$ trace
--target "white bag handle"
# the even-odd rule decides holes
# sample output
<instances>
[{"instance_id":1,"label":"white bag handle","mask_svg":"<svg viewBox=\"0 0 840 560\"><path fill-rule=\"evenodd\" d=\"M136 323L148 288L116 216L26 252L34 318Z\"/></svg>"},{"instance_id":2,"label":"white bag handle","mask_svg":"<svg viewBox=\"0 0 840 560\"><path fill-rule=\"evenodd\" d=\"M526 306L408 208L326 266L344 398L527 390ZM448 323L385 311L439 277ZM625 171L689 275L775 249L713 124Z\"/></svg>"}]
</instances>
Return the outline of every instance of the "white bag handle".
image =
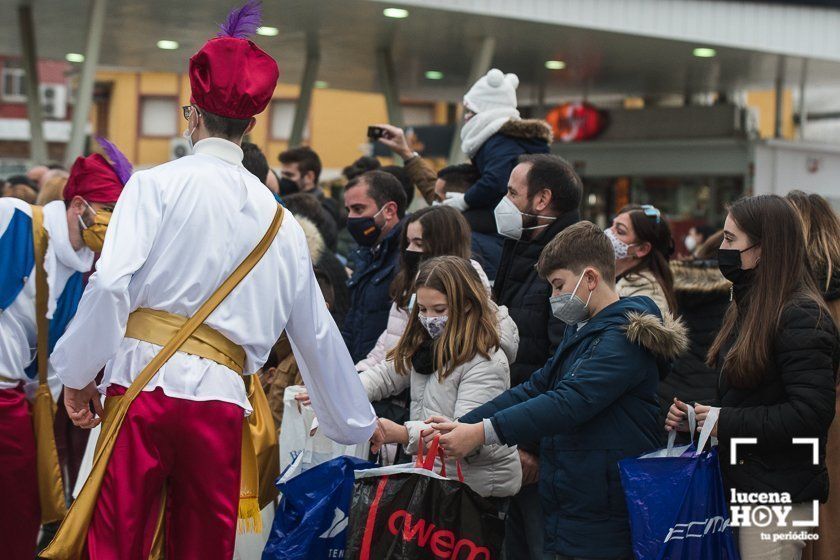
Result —
<instances>
[{"instance_id":1,"label":"white bag handle","mask_svg":"<svg viewBox=\"0 0 840 560\"><path fill-rule=\"evenodd\" d=\"M696 415L692 406L688 405L687 408L687 416L689 427L689 431L692 444L694 441L694 435L696 431ZM668 438L667 451L666 456L670 456L672 450L674 446L677 434L677 430L675 429L670 431Z\"/></svg>"},{"instance_id":2,"label":"white bag handle","mask_svg":"<svg viewBox=\"0 0 840 560\"><path fill-rule=\"evenodd\" d=\"M711 433L718 421L720 412L720 407L711 407L700 433L697 448L697 454L700 454L711 437Z\"/></svg>"}]
</instances>

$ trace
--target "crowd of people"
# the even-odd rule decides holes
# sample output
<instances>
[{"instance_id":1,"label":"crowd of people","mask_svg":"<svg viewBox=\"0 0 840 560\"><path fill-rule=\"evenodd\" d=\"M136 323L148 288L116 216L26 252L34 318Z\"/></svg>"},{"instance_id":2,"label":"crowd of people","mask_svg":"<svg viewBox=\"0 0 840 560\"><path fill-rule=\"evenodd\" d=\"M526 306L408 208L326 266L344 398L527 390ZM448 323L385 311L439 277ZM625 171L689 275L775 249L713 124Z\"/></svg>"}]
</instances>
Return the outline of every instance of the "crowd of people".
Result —
<instances>
[{"instance_id":1,"label":"crowd of people","mask_svg":"<svg viewBox=\"0 0 840 560\"><path fill-rule=\"evenodd\" d=\"M1 531L5 558L33 558L40 525L44 545L51 540L75 483L85 439L79 432L110 418L100 405L98 385L107 391L110 414L130 397L128 410L85 532L90 558L133 558L148 550L165 486L170 558L231 558L234 521L243 512L245 467L217 457L243 446L240 416L258 407L230 371L259 374L274 426L280 428L285 387L302 383L327 435L345 443L368 438L385 462L409 462L420 446L438 437L452 478L461 470L466 484L506 512L505 559L631 559L631 530L617 462L662 448L669 430L686 431L689 406L702 426L713 409L720 411L715 429L726 488L755 492L789 492L794 505L792 519L808 518L811 500L822 501L820 541L763 539L761 534L782 528L743 528L736 533L742 559L833 558L840 542L830 529L840 523L840 497L828 481L840 482L840 432L834 419L840 342L840 219L824 198L806 193L744 197L730 207L722 230L697 225L684 240L691 257L678 260L667 216L650 204L620 207L606 231L580 217L583 183L569 162L549 152L551 130L544 121L520 119L516 100L517 76L492 69L464 95L463 150L472 162L437 169L411 148L402 129L383 123L381 140L403 164L387 165L368 155L346 166L339 197L322 186L320 156L309 147L293 147L277 156L276 170L256 145L243 141L273 91L277 66L257 47L234 34L211 40L191 61L192 104L184 110L194 155L134 175L114 147L78 160L70 171L42 165L3 182L0 203L0 424ZM60 404L55 436L61 467L59 505L51 518L36 456L26 399L39 383ZM208 319L197 341L162 364L154 357L169 340L158 332L179 333L245 257L270 225L277 228L263 259ZM227 65L230 48L268 77L213 74L213 64ZM728 442L735 437L757 437L758 443L731 465ZM818 438L818 462L791 438ZM61 557L66 539L60 530L45 557ZM187 490L198 477L214 487L214 494ZM45 347L39 341L42 312L50 329ZM46 253L38 257L40 223L46 232ZM249 88L224 88L232 80L257 81ZM144 391L134 385L154 363ZM27 277L46 277L46 294ZM423 208L408 212L416 193Z\"/></svg>"}]
</instances>

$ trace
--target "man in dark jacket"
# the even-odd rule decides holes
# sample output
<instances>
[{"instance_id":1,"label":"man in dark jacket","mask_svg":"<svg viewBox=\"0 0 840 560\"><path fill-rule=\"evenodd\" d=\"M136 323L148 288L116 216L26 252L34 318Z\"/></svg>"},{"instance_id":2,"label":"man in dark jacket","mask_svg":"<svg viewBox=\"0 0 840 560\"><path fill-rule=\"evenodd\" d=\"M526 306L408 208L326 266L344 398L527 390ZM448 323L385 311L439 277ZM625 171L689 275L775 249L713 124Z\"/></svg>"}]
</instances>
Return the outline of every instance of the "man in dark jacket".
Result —
<instances>
[{"instance_id":1,"label":"man in dark jacket","mask_svg":"<svg viewBox=\"0 0 840 560\"><path fill-rule=\"evenodd\" d=\"M610 241L596 225L584 221L563 231L547 246L538 264L540 272L553 286L554 313L570 326L553 357L531 379L461 417L459 422L432 425L442 433L441 446L449 456L462 457L482 445L540 442L539 498L545 515L545 551L565 560L573 558L630 559L632 555L629 521L617 461L653 451L658 445L660 431L656 393L660 366L683 351L687 344L684 327L673 321L662 322L658 307L647 297L620 298L615 290L615 258Z\"/></svg>"},{"instance_id":2,"label":"man in dark jacket","mask_svg":"<svg viewBox=\"0 0 840 560\"><path fill-rule=\"evenodd\" d=\"M319 183L322 166L321 161L317 153L309 147L304 146L287 150L279 154L278 158L281 164L280 193L282 197L299 192L307 193L315 197L334 220L340 229L344 225L345 215L341 212L339 202L327 196Z\"/></svg>"},{"instance_id":3,"label":"man in dark jacket","mask_svg":"<svg viewBox=\"0 0 840 560\"><path fill-rule=\"evenodd\" d=\"M562 340L565 324L552 315L549 301L551 286L537 274L535 266L544 247L562 231L579 220L578 209L582 194L581 181L570 165L560 157L549 155L523 156L511 174L507 196L496 217L498 229L507 235L493 290L494 298L498 304L507 306L519 330L520 340L516 361L511 364L511 387L523 383L550 358ZM543 521L536 487L538 468L538 445L526 445L519 448L524 476L522 491L511 501L508 518L506 550L509 560L534 560L542 558Z\"/></svg>"},{"instance_id":4,"label":"man in dark jacket","mask_svg":"<svg viewBox=\"0 0 840 560\"><path fill-rule=\"evenodd\" d=\"M392 300L390 296L390 285L398 270L400 252L399 242L406 205L405 193L402 186L394 176L382 171L370 171L349 182L345 189L344 199L348 214L347 228L360 247L355 257L355 270L348 283L351 294L351 303L341 332L353 359L356 363L367 356L386 327Z\"/></svg>"}]
</instances>

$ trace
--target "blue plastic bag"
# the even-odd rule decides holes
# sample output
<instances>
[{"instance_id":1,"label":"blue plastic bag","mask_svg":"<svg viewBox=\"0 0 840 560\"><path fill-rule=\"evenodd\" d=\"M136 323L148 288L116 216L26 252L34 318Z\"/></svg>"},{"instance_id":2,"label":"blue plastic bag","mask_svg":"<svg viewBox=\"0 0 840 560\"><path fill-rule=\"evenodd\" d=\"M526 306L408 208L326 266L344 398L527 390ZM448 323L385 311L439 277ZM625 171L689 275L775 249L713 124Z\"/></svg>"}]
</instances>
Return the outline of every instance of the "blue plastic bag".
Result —
<instances>
[{"instance_id":1,"label":"blue plastic bag","mask_svg":"<svg viewBox=\"0 0 840 560\"><path fill-rule=\"evenodd\" d=\"M633 550L637 560L739 560L738 548L730 525L730 516L716 448L703 452L717 418L717 411L706 420L697 445L673 448L676 432L670 432L668 448L634 459L625 459L618 463L630 517ZM689 422L692 435L694 431L693 410L689 407Z\"/></svg>"},{"instance_id":2,"label":"blue plastic bag","mask_svg":"<svg viewBox=\"0 0 840 560\"><path fill-rule=\"evenodd\" d=\"M374 463L347 456L339 457L311 468L300 474L295 473L302 456L292 464L278 481L277 486L283 496L275 517L269 538L262 555L262 560L299 560L343 558L344 554L350 504L353 492L355 470L376 467Z\"/></svg>"}]
</instances>

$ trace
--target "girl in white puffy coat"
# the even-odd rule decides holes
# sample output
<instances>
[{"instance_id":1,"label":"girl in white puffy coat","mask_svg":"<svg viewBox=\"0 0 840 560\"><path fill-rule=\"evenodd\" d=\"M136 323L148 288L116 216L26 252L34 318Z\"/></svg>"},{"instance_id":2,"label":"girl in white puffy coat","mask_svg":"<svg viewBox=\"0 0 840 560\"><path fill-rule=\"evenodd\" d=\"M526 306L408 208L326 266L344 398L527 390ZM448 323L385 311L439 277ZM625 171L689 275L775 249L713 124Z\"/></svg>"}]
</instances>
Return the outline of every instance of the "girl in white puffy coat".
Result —
<instances>
[{"instance_id":1,"label":"girl in white puffy coat","mask_svg":"<svg viewBox=\"0 0 840 560\"><path fill-rule=\"evenodd\" d=\"M388 353L387 360L359 374L371 401L400 393L411 386L410 420L403 425L384 419L379 420L384 440L376 443L401 443L410 454L417 454L420 440L429 427L424 421L433 416L455 419L501 394L510 386L509 362L514 359L518 345L518 332L505 307L498 307L490 301L477 273L466 259L449 256L435 258L422 264L413 287L416 292L416 302L409 315L406 329L394 349ZM482 496L503 498L514 495L521 485L521 468L516 447L490 445L463 459L461 465L465 482ZM458 477L455 462L447 460L446 473L450 478Z\"/></svg>"},{"instance_id":2,"label":"girl in white puffy coat","mask_svg":"<svg viewBox=\"0 0 840 560\"><path fill-rule=\"evenodd\" d=\"M407 217L400 244L401 252L400 269L392 284L391 293L393 300L386 328L379 337L375 346L366 357L356 364L357 371L364 371L385 360L387 352L394 348L405 330L409 315L408 311L413 293L412 287L421 261L444 255L451 255L469 259L471 254L471 233L468 223L460 212L447 206L435 206L422 209ZM472 265L478 274L489 298L490 288L489 281L479 262L471 260Z\"/></svg>"}]
</instances>

